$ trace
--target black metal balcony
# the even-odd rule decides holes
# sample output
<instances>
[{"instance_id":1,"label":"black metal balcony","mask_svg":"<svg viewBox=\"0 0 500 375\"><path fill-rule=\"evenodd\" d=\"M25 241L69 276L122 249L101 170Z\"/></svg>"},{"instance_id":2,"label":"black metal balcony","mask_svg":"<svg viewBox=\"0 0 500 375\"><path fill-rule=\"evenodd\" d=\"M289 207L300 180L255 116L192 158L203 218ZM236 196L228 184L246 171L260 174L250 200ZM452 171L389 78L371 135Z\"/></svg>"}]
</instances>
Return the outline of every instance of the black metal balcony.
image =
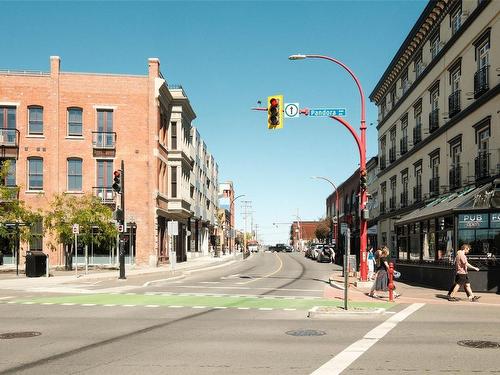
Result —
<instances>
[{"instance_id":1,"label":"black metal balcony","mask_svg":"<svg viewBox=\"0 0 500 375\"><path fill-rule=\"evenodd\" d=\"M439 110L440 109L436 108L429 113L429 133L431 133L438 129L439 127Z\"/></svg>"},{"instance_id":2,"label":"black metal balcony","mask_svg":"<svg viewBox=\"0 0 500 375\"><path fill-rule=\"evenodd\" d=\"M430 196L434 196L439 195L439 177L434 177L429 180L429 192Z\"/></svg>"},{"instance_id":3,"label":"black metal balcony","mask_svg":"<svg viewBox=\"0 0 500 375\"><path fill-rule=\"evenodd\" d=\"M400 154L402 155L407 153L408 151L408 137L404 137L400 139Z\"/></svg>"},{"instance_id":4,"label":"black metal balcony","mask_svg":"<svg viewBox=\"0 0 500 375\"><path fill-rule=\"evenodd\" d=\"M454 190L459 188L462 186L461 179L461 166L459 165L452 165L452 166L449 172L449 184L450 190Z\"/></svg>"},{"instance_id":5,"label":"black metal balcony","mask_svg":"<svg viewBox=\"0 0 500 375\"><path fill-rule=\"evenodd\" d=\"M413 189L413 197L415 202L420 202L422 199L422 186L420 185L416 185Z\"/></svg>"},{"instance_id":6,"label":"black metal balcony","mask_svg":"<svg viewBox=\"0 0 500 375\"><path fill-rule=\"evenodd\" d=\"M402 208L408 206L408 191L406 190L402 192L400 196L400 203Z\"/></svg>"},{"instance_id":7,"label":"black metal balcony","mask_svg":"<svg viewBox=\"0 0 500 375\"><path fill-rule=\"evenodd\" d=\"M113 189L110 187L93 187L93 195L97 197L101 200L102 203L107 204L114 204L115 202L115 195Z\"/></svg>"},{"instance_id":8,"label":"black metal balcony","mask_svg":"<svg viewBox=\"0 0 500 375\"><path fill-rule=\"evenodd\" d=\"M5 128L0 128L0 146L19 148L19 130L15 129Z\"/></svg>"},{"instance_id":9,"label":"black metal balcony","mask_svg":"<svg viewBox=\"0 0 500 375\"><path fill-rule=\"evenodd\" d=\"M475 176L476 180L479 180L490 177L490 172L489 168L490 162L490 153L489 153L485 151L479 151L478 155L475 159Z\"/></svg>"},{"instance_id":10,"label":"black metal balcony","mask_svg":"<svg viewBox=\"0 0 500 375\"><path fill-rule=\"evenodd\" d=\"M379 164L380 170L384 170L386 167L386 161L385 156L383 157L379 157Z\"/></svg>"},{"instance_id":11,"label":"black metal balcony","mask_svg":"<svg viewBox=\"0 0 500 375\"><path fill-rule=\"evenodd\" d=\"M489 66L485 66L477 71L474 75L474 97L475 99L482 95L484 93L489 90L489 82L488 78Z\"/></svg>"},{"instance_id":12,"label":"black metal balcony","mask_svg":"<svg viewBox=\"0 0 500 375\"><path fill-rule=\"evenodd\" d=\"M413 144L414 146L422 141L422 134L421 125L417 125L413 130Z\"/></svg>"},{"instance_id":13,"label":"black metal balcony","mask_svg":"<svg viewBox=\"0 0 500 375\"><path fill-rule=\"evenodd\" d=\"M456 90L456 91L449 95L448 101L449 107L449 111L448 116L450 119L461 111L460 95L461 91L462 90Z\"/></svg>"},{"instance_id":14,"label":"black metal balcony","mask_svg":"<svg viewBox=\"0 0 500 375\"><path fill-rule=\"evenodd\" d=\"M92 144L94 149L115 149L116 145L116 132L92 132Z\"/></svg>"},{"instance_id":15,"label":"black metal balcony","mask_svg":"<svg viewBox=\"0 0 500 375\"><path fill-rule=\"evenodd\" d=\"M393 147L389 149L389 162L392 163L396 160L396 149L397 148Z\"/></svg>"}]
</instances>

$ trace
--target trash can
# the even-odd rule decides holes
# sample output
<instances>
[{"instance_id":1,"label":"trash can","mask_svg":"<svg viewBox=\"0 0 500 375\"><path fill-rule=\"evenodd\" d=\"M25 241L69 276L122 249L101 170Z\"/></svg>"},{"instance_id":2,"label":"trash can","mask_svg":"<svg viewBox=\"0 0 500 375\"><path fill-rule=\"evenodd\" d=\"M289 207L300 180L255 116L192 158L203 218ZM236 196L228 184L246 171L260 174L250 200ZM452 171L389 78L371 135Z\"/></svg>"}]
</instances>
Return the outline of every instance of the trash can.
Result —
<instances>
[{"instance_id":1,"label":"trash can","mask_svg":"<svg viewBox=\"0 0 500 375\"><path fill-rule=\"evenodd\" d=\"M26 255L26 267L25 271L26 277L40 277L46 275L47 255L42 251L28 251Z\"/></svg>"}]
</instances>

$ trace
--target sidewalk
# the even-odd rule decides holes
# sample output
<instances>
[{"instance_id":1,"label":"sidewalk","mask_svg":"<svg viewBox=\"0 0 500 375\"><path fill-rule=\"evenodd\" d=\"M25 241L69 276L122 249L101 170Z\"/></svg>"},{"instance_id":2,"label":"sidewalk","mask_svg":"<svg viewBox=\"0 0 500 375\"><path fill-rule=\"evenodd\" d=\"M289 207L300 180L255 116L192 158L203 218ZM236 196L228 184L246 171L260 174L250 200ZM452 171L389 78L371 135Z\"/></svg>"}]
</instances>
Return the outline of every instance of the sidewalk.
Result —
<instances>
[{"instance_id":1,"label":"sidewalk","mask_svg":"<svg viewBox=\"0 0 500 375\"><path fill-rule=\"evenodd\" d=\"M462 300L459 302L449 302L446 297L448 290L440 290L422 286L409 285L399 281L395 281L396 288L396 292L402 295L394 300L395 303L403 303L407 304L416 303L439 304L450 304L448 305L470 303L462 289L455 295ZM371 287L364 288L356 287L357 278L349 276L348 301L359 302L389 301L388 297L388 293L376 293L383 296L382 298L374 298L367 295ZM329 298L344 299L344 278L341 271L334 271L330 284L330 286L325 286L324 297ZM475 293L473 294L481 297L477 303L489 305L500 306L500 295L495 293Z\"/></svg>"},{"instance_id":2,"label":"sidewalk","mask_svg":"<svg viewBox=\"0 0 500 375\"><path fill-rule=\"evenodd\" d=\"M25 289L31 287L47 287L99 279L118 279L119 274L119 270L103 269L91 269L85 276L85 268L79 265L77 277L75 270L70 271L58 270L50 270L50 277L26 277L24 273L24 264L22 268L23 272L16 276L14 267L11 273L12 267L6 266L0 266L0 289ZM173 271L170 264L161 265L157 267L126 265L126 277L138 275L157 274L164 273L164 278L179 277L192 272L229 265L234 262L242 259L242 254L222 255L216 258L211 255L190 258L185 262L175 264ZM9 268L9 272L1 272L1 271Z\"/></svg>"}]
</instances>

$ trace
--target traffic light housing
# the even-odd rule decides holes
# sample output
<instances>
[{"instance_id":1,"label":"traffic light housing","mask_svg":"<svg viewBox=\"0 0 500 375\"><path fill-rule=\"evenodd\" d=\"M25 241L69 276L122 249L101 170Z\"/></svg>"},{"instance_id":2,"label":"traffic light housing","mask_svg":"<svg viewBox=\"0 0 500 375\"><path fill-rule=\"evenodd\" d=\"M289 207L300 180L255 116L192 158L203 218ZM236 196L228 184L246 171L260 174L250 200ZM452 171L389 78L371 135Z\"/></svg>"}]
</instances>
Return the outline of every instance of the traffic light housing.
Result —
<instances>
[{"instance_id":1,"label":"traffic light housing","mask_svg":"<svg viewBox=\"0 0 500 375\"><path fill-rule=\"evenodd\" d=\"M113 182L112 187L115 192L119 194L120 194L122 190L121 171L117 170L113 172Z\"/></svg>"},{"instance_id":2,"label":"traffic light housing","mask_svg":"<svg viewBox=\"0 0 500 375\"><path fill-rule=\"evenodd\" d=\"M268 119L268 129L279 129L283 128L283 95L276 95L272 96L269 96L267 101Z\"/></svg>"},{"instance_id":3,"label":"traffic light housing","mask_svg":"<svg viewBox=\"0 0 500 375\"><path fill-rule=\"evenodd\" d=\"M360 186L361 190L366 190L367 188L367 178L366 171L361 171L360 174Z\"/></svg>"}]
</instances>

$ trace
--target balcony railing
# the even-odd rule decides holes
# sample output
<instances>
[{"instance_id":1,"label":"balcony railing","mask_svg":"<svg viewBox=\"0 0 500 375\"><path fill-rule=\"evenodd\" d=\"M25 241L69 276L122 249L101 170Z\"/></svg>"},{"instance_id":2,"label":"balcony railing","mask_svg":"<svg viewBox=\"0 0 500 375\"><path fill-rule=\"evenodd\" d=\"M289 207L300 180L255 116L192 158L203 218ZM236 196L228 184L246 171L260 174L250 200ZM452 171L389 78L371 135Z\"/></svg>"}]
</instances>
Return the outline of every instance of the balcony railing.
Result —
<instances>
[{"instance_id":1,"label":"balcony railing","mask_svg":"<svg viewBox=\"0 0 500 375\"><path fill-rule=\"evenodd\" d=\"M396 206L396 197L394 196L389 198L389 207L390 211L391 211L395 210Z\"/></svg>"},{"instance_id":2,"label":"balcony railing","mask_svg":"<svg viewBox=\"0 0 500 375\"><path fill-rule=\"evenodd\" d=\"M381 214L385 214L386 212L386 202L384 201L383 200L380 204L380 212Z\"/></svg>"},{"instance_id":3,"label":"balcony railing","mask_svg":"<svg viewBox=\"0 0 500 375\"><path fill-rule=\"evenodd\" d=\"M488 78L489 66L485 66L477 71L474 75L474 98L477 98L487 91L489 90L489 82Z\"/></svg>"},{"instance_id":4,"label":"balcony railing","mask_svg":"<svg viewBox=\"0 0 500 375\"><path fill-rule=\"evenodd\" d=\"M401 193L400 199L401 207L405 207L408 206L408 191L406 190Z\"/></svg>"},{"instance_id":5,"label":"balcony railing","mask_svg":"<svg viewBox=\"0 0 500 375\"><path fill-rule=\"evenodd\" d=\"M110 204L115 203L115 195L113 189L110 187L93 187L93 195L97 197L101 200L102 203L106 204Z\"/></svg>"},{"instance_id":6,"label":"balcony railing","mask_svg":"<svg viewBox=\"0 0 500 375\"><path fill-rule=\"evenodd\" d=\"M379 164L380 170L384 170L386 167L386 161L385 156L383 157L379 157Z\"/></svg>"},{"instance_id":7,"label":"balcony railing","mask_svg":"<svg viewBox=\"0 0 500 375\"><path fill-rule=\"evenodd\" d=\"M489 168L490 164L490 153L489 153L485 151L479 151L478 155L475 159L475 176L476 180L481 180L481 179L490 177L490 172Z\"/></svg>"},{"instance_id":8,"label":"balcony railing","mask_svg":"<svg viewBox=\"0 0 500 375\"><path fill-rule=\"evenodd\" d=\"M393 147L389 149L389 162L392 163L396 160L396 149L397 148Z\"/></svg>"},{"instance_id":9,"label":"balcony railing","mask_svg":"<svg viewBox=\"0 0 500 375\"><path fill-rule=\"evenodd\" d=\"M114 132L92 132L92 144L94 149L115 149L116 145L116 133Z\"/></svg>"},{"instance_id":10,"label":"balcony railing","mask_svg":"<svg viewBox=\"0 0 500 375\"><path fill-rule=\"evenodd\" d=\"M434 177L429 180L429 192L430 196L440 195L439 194L439 177Z\"/></svg>"},{"instance_id":11,"label":"balcony railing","mask_svg":"<svg viewBox=\"0 0 500 375\"><path fill-rule=\"evenodd\" d=\"M413 197L415 202L420 202L422 199L422 186L420 185L416 185L413 189Z\"/></svg>"},{"instance_id":12,"label":"balcony railing","mask_svg":"<svg viewBox=\"0 0 500 375\"><path fill-rule=\"evenodd\" d=\"M460 94L461 90L456 90L456 91L449 95L448 101L449 107L449 112L448 117L451 118L455 115L459 113L461 111Z\"/></svg>"},{"instance_id":13,"label":"balcony railing","mask_svg":"<svg viewBox=\"0 0 500 375\"><path fill-rule=\"evenodd\" d=\"M400 151L401 155L406 154L408 151L408 137L402 137L400 141Z\"/></svg>"},{"instance_id":14,"label":"balcony railing","mask_svg":"<svg viewBox=\"0 0 500 375\"><path fill-rule=\"evenodd\" d=\"M414 146L422 141L422 132L421 125L417 125L413 130L413 144Z\"/></svg>"},{"instance_id":15,"label":"balcony railing","mask_svg":"<svg viewBox=\"0 0 500 375\"><path fill-rule=\"evenodd\" d=\"M431 133L438 129L439 127L439 110L440 109L436 108L429 113L429 133Z\"/></svg>"},{"instance_id":16,"label":"balcony railing","mask_svg":"<svg viewBox=\"0 0 500 375\"><path fill-rule=\"evenodd\" d=\"M5 128L0 128L0 146L13 147L18 147L19 145L19 130L15 129Z\"/></svg>"},{"instance_id":17,"label":"balcony railing","mask_svg":"<svg viewBox=\"0 0 500 375\"><path fill-rule=\"evenodd\" d=\"M452 190L460 188L462 184L461 181L461 166L459 165L452 165L452 166L449 172L449 184L450 190Z\"/></svg>"}]
</instances>

